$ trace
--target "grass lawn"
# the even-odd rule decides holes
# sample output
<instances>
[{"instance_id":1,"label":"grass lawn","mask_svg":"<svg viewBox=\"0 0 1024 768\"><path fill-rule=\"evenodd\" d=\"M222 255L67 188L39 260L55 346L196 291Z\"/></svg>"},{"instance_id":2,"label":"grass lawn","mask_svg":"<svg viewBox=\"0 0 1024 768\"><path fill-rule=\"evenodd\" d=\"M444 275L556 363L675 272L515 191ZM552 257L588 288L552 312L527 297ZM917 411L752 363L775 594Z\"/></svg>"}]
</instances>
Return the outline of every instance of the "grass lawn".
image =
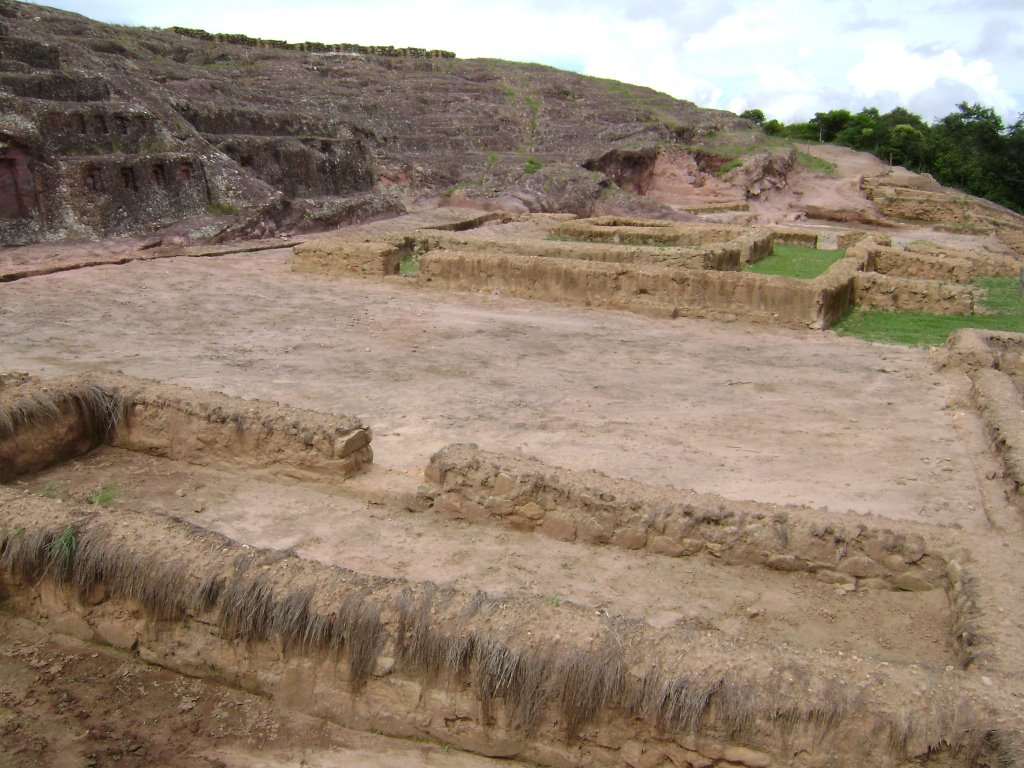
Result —
<instances>
[{"instance_id":1,"label":"grass lawn","mask_svg":"<svg viewBox=\"0 0 1024 768\"><path fill-rule=\"evenodd\" d=\"M784 245L776 245L771 255L753 264L743 266L744 271L803 279L812 279L823 273L834 263L845 256L845 250L823 251L807 247Z\"/></svg>"},{"instance_id":2,"label":"grass lawn","mask_svg":"<svg viewBox=\"0 0 1024 768\"><path fill-rule=\"evenodd\" d=\"M1005 277L991 277L975 279L971 285L984 290L983 298L978 302L978 309L992 314L958 315L942 315L913 312L893 312L881 310L856 308L831 328L841 335L853 336L871 341L919 346L930 346L944 343L951 332L957 329L967 327L1016 332L1024 332L1024 300L1019 295L1019 282L1017 278Z\"/></svg>"}]
</instances>

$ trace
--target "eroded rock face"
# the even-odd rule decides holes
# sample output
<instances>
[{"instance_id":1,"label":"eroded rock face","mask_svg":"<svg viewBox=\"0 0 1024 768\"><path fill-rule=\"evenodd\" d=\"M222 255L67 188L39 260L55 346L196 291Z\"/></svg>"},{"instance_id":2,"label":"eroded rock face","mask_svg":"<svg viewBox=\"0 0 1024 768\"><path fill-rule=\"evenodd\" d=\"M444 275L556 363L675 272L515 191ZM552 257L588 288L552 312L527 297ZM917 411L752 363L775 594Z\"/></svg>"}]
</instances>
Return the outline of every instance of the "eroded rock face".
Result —
<instances>
[{"instance_id":1,"label":"eroded rock face","mask_svg":"<svg viewBox=\"0 0 1024 768\"><path fill-rule=\"evenodd\" d=\"M372 46L303 46L186 31L115 28L49 8L0 0L0 244L13 244L70 237L99 237L144 232L196 215L213 237L273 229L317 229L445 201L455 193L469 206L588 213L608 203L607 187L645 193L650 163L622 148L688 140L703 132L747 127L730 113L708 110L645 89L608 83L545 67L484 60L458 60L440 52ZM592 174L581 167L597 157Z\"/></svg>"}]
</instances>

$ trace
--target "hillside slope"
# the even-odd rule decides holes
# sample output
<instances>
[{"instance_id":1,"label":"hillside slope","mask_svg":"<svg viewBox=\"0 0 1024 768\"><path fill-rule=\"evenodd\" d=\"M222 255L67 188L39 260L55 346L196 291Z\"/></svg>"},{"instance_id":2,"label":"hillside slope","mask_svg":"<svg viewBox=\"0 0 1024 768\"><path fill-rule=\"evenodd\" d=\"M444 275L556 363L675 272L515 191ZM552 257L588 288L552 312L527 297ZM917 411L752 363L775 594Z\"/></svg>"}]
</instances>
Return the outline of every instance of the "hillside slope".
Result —
<instances>
[{"instance_id":1,"label":"hillside slope","mask_svg":"<svg viewBox=\"0 0 1024 768\"><path fill-rule=\"evenodd\" d=\"M587 212L631 163L650 155L658 143L688 142L703 134L749 127L731 113L703 109L650 90L538 66L490 60L459 60L441 52L371 48L364 52L288 49L234 35L204 40L192 32L111 26L51 8L2 0L0 11L0 240L8 244L72 237L97 237L142 232L192 216L209 232L263 233L278 226L320 228L428 204L440 194L480 197L507 208Z\"/></svg>"}]
</instances>

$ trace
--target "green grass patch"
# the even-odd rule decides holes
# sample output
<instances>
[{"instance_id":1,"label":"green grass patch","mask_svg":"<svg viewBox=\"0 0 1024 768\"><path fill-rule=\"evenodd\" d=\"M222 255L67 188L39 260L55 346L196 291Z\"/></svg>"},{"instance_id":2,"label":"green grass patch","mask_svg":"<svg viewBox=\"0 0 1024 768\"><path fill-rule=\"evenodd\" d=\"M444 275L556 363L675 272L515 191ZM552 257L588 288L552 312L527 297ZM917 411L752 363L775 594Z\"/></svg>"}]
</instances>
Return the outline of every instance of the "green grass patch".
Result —
<instances>
[{"instance_id":1,"label":"green grass patch","mask_svg":"<svg viewBox=\"0 0 1024 768\"><path fill-rule=\"evenodd\" d=\"M400 262L399 269L399 275L415 275L419 273L420 266L419 263L419 259L417 255L409 255Z\"/></svg>"},{"instance_id":2,"label":"green grass patch","mask_svg":"<svg viewBox=\"0 0 1024 768\"><path fill-rule=\"evenodd\" d=\"M523 167L523 172L526 174L533 174L539 171L543 167L543 163L537 158L531 155L526 160Z\"/></svg>"},{"instance_id":3,"label":"green grass patch","mask_svg":"<svg viewBox=\"0 0 1024 768\"><path fill-rule=\"evenodd\" d=\"M964 315L943 315L915 312L893 312L881 310L856 308L832 327L837 333L870 341L917 346L930 346L944 343L951 332L960 328L976 328L1001 331L1024 332L1024 300L1019 296L1019 279L1010 277L989 277L975 279L970 285L981 289L982 295L978 303L978 309L986 314Z\"/></svg>"},{"instance_id":4,"label":"green grass patch","mask_svg":"<svg viewBox=\"0 0 1024 768\"><path fill-rule=\"evenodd\" d=\"M800 166L813 172L828 176L834 176L836 171L835 164L823 159L805 152L796 151L796 161Z\"/></svg>"},{"instance_id":5,"label":"green grass patch","mask_svg":"<svg viewBox=\"0 0 1024 768\"><path fill-rule=\"evenodd\" d=\"M113 502L117 495L116 489L111 486L104 486L98 489L86 497L85 502L92 505L104 506Z\"/></svg>"},{"instance_id":6,"label":"green grass patch","mask_svg":"<svg viewBox=\"0 0 1024 768\"><path fill-rule=\"evenodd\" d=\"M845 256L845 250L823 251L807 247L787 245L776 245L771 255L753 264L743 266L743 270L761 274L766 274L803 279L813 279L825 272L831 265Z\"/></svg>"},{"instance_id":7,"label":"green grass patch","mask_svg":"<svg viewBox=\"0 0 1024 768\"><path fill-rule=\"evenodd\" d=\"M729 160L729 161L720 166L715 175L718 176L722 176L730 171L743 165L743 160L739 158Z\"/></svg>"}]
</instances>

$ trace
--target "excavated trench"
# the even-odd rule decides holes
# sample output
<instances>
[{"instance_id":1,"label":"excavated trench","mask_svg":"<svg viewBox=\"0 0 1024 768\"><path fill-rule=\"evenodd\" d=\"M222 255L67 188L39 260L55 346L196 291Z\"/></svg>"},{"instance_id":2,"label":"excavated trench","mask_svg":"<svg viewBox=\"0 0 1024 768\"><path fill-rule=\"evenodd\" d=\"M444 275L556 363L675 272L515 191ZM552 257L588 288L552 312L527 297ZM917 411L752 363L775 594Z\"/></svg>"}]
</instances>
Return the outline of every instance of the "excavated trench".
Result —
<instances>
[{"instance_id":1,"label":"excavated trench","mask_svg":"<svg viewBox=\"0 0 1024 768\"><path fill-rule=\"evenodd\" d=\"M538 463L454 445L433 456L416 499L346 493L344 479L371 460L369 430L357 421L116 377L98 375L44 384L30 380L1 390L0 453L9 486L0 488L0 568L7 605L63 633L120 647L175 671L228 683L346 727L441 742L478 753L554 765L748 765L795 764L900 765L908 758L966 766L997 747L970 679L955 670L973 662L971 582L961 566L917 535L814 521L806 510L736 502L552 469ZM537 536L554 540L538 553Z\"/></svg>"}]
</instances>

